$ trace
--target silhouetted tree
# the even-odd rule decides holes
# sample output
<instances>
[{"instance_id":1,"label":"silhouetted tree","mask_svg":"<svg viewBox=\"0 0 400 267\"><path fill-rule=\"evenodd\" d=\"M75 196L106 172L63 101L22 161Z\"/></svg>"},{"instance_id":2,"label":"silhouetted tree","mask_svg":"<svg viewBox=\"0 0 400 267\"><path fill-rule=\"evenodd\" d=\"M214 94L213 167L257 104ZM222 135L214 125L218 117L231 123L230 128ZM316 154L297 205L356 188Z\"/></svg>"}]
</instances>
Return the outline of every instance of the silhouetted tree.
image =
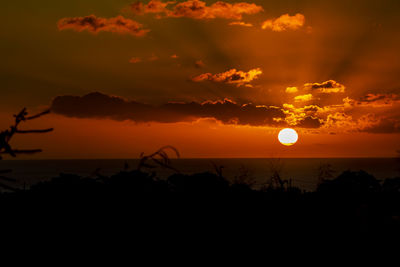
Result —
<instances>
[{"instance_id":1,"label":"silhouetted tree","mask_svg":"<svg viewBox=\"0 0 400 267\"><path fill-rule=\"evenodd\" d=\"M24 107L18 114L14 115L15 120L13 125L12 125L7 129L1 132L0 133L0 154L6 154L15 157L19 154L31 154L38 153L42 151L41 149L18 149L12 148L10 143L13 137L17 134L22 134L47 133L53 131L53 128L43 129L37 129L23 130L19 129L20 124L23 122L35 119L47 114L51 112L48 110L44 111L35 115L30 116ZM0 187L10 190L17 190L13 187L8 185L1 182L1 181L12 182L16 180L2 176L0 176ZM3 174L11 172L11 170L0 170L0 174ZM0 155L0 161L3 157Z\"/></svg>"}]
</instances>

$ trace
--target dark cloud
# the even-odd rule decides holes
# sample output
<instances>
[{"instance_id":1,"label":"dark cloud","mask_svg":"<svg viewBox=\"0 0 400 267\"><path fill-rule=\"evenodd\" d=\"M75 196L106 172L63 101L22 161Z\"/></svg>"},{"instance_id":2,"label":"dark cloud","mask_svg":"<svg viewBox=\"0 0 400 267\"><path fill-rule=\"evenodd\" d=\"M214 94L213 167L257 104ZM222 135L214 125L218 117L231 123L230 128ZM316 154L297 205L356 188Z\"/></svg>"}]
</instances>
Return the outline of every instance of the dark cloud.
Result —
<instances>
[{"instance_id":1,"label":"dark cloud","mask_svg":"<svg viewBox=\"0 0 400 267\"><path fill-rule=\"evenodd\" d=\"M125 120L131 120L137 122L155 122L170 123L186 121L192 121L203 118L213 118L225 124L252 125L253 126L282 125L282 122L277 122L274 118L282 118L285 116L281 109L276 107L262 106L256 106L252 104L240 105L227 99L220 101L209 101L202 103L193 102L189 103L169 103L159 106L155 106L126 100L120 97L106 95L101 93L96 92L83 96L58 96L53 100L51 108L54 113L70 117L85 118L107 118L120 121Z\"/></svg>"},{"instance_id":2,"label":"dark cloud","mask_svg":"<svg viewBox=\"0 0 400 267\"><path fill-rule=\"evenodd\" d=\"M201 60L197 60L194 64L196 68L201 68L205 67L205 63Z\"/></svg>"},{"instance_id":3,"label":"dark cloud","mask_svg":"<svg viewBox=\"0 0 400 267\"><path fill-rule=\"evenodd\" d=\"M366 132L371 133L400 133L400 118L383 118L379 119L378 123L369 127L363 130Z\"/></svg>"},{"instance_id":4,"label":"dark cloud","mask_svg":"<svg viewBox=\"0 0 400 267\"><path fill-rule=\"evenodd\" d=\"M93 33L97 33L101 31L113 32L121 34L129 34L135 36L142 36L146 35L150 31L147 29L143 29L143 25L135 21L119 16L112 18L105 18L97 17L94 15L88 15L90 16L80 17L64 18L58 21L58 29L61 30L71 29L80 32L86 30Z\"/></svg>"},{"instance_id":5,"label":"dark cloud","mask_svg":"<svg viewBox=\"0 0 400 267\"><path fill-rule=\"evenodd\" d=\"M302 128L320 128L322 125L321 121L317 118L308 116L301 120L300 120L296 126Z\"/></svg>"},{"instance_id":6,"label":"dark cloud","mask_svg":"<svg viewBox=\"0 0 400 267\"><path fill-rule=\"evenodd\" d=\"M259 126L310 128L325 130L331 132L357 132L380 133L400 133L400 118L396 112L389 116L384 116L373 113L366 113L356 116L349 115L346 107L332 106L319 107L315 105L310 105L302 107L296 107L290 104L285 104L281 107L249 104L242 105L228 99L217 101L208 101L201 103L195 102L181 103L174 102L156 106L127 100L117 96L111 96L96 92L81 96L59 96L54 99L51 106L53 112L67 117L109 119L120 121L129 120L140 123L149 122L171 123L182 122L192 122L199 119L212 118L225 124ZM366 99L383 99L383 97L374 96L367 96Z\"/></svg>"},{"instance_id":7,"label":"dark cloud","mask_svg":"<svg viewBox=\"0 0 400 267\"><path fill-rule=\"evenodd\" d=\"M324 93L344 93L345 91L345 86L333 80L329 80L322 83L307 83L303 86L307 89L316 90L319 92Z\"/></svg>"},{"instance_id":8,"label":"dark cloud","mask_svg":"<svg viewBox=\"0 0 400 267\"><path fill-rule=\"evenodd\" d=\"M400 96L397 94L374 94L370 93L362 97L358 100L350 99L352 98L347 97L343 99L344 103L350 106L355 107L377 108L384 107L392 107L392 106L400 104Z\"/></svg>"}]
</instances>

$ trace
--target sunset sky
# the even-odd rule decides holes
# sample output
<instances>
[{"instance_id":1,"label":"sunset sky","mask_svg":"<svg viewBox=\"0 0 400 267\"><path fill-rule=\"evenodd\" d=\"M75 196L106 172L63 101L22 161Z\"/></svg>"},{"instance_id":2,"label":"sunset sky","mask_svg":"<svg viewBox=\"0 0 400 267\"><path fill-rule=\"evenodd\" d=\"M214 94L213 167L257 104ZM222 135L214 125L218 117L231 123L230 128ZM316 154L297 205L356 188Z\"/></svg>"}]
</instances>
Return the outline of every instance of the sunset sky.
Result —
<instances>
[{"instance_id":1,"label":"sunset sky","mask_svg":"<svg viewBox=\"0 0 400 267\"><path fill-rule=\"evenodd\" d=\"M136 1L122 0L106 1L84 0L34 1L22 0L3 4L0 28L1 43L0 127L5 129L12 122L12 115L24 107L34 112L51 107L52 114L27 123L25 128L54 127L54 132L44 135L19 136L12 141L15 148L44 148L44 153L20 158L137 158L141 152L150 153L164 145L171 145L177 148L185 158L212 157L394 157L400 145L400 2L396 0L347 0L325 1L321 0L239 1ZM288 127L296 129L300 140L289 148L280 144L277 137L280 130Z\"/></svg>"}]
</instances>

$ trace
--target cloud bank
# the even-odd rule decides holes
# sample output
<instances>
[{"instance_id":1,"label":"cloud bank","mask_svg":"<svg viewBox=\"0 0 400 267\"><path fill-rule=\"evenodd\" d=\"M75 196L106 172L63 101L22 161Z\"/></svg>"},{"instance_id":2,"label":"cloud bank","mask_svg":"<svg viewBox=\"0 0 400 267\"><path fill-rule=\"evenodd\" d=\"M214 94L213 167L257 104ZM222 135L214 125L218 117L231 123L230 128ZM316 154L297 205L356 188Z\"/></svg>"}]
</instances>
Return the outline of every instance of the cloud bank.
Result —
<instances>
[{"instance_id":1,"label":"cloud bank","mask_svg":"<svg viewBox=\"0 0 400 267\"><path fill-rule=\"evenodd\" d=\"M391 133L400 133L400 95L378 95L370 94L357 100L344 98L342 104L336 104L321 106L314 104L301 105L301 103L291 104L286 103L278 106L255 105L251 103L245 104L239 104L227 99L220 101L208 101L201 103L196 102L180 103L168 103L161 105L153 105L130 101L120 97L95 92L82 96L74 96L68 95L56 97L52 102L51 109L54 113L69 117L84 118L110 119L119 121L128 120L140 123L155 122L164 123L191 122L208 118L214 119L224 124L233 125L280 127L310 128L331 133L344 132Z\"/></svg>"},{"instance_id":2,"label":"cloud bank","mask_svg":"<svg viewBox=\"0 0 400 267\"><path fill-rule=\"evenodd\" d=\"M79 96L59 96L54 99L51 106L51 110L55 113L69 117L84 118L106 118L119 121L128 120L139 122L159 122L163 123L186 122L194 121L203 118L213 118L225 124L229 124L259 126L276 126L284 124L276 119L283 119L285 115L280 108L268 106L256 106L252 104L240 105L230 100L226 99L222 101L209 101L202 103L193 102L189 103L169 103L159 106L155 106L126 100L120 97L106 95L98 92L94 92L81 97Z\"/></svg>"}]
</instances>

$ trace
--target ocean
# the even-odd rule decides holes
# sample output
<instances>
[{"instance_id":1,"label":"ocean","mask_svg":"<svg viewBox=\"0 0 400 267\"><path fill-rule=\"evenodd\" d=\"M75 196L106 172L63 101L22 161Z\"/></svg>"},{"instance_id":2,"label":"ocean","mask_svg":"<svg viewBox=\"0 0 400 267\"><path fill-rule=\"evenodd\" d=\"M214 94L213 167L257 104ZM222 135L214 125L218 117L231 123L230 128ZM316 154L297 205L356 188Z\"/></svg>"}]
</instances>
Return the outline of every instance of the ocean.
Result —
<instances>
[{"instance_id":1,"label":"ocean","mask_svg":"<svg viewBox=\"0 0 400 267\"><path fill-rule=\"evenodd\" d=\"M318 182L318 167L322 164L331 164L335 177L345 170L364 170L381 180L400 176L400 159L392 158L308 158L298 158L294 159L172 159L172 165L182 173L187 174L209 171L214 172L213 163L218 166L223 166L223 175L228 179L233 179L245 170L247 170L249 176L253 177L259 186L269 181L272 173L271 166L277 166L281 169L280 174L283 179L292 180L292 184L299 187L304 190L309 191L315 190ZM111 175L123 170L126 162L130 169L135 169L138 163L137 159L102 159L98 160L0 160L0 170L9 169L13 171L5 176L16 179L19 187L23 186L27 187L40 181L48 180L56 176L61 173L66 173L77 174L83 176L91 176L96 170L103 175ZM159 178L166 178L174 172L170 170L161 168L156 168L155 170Z\"/></svg>"}]
</instances>

